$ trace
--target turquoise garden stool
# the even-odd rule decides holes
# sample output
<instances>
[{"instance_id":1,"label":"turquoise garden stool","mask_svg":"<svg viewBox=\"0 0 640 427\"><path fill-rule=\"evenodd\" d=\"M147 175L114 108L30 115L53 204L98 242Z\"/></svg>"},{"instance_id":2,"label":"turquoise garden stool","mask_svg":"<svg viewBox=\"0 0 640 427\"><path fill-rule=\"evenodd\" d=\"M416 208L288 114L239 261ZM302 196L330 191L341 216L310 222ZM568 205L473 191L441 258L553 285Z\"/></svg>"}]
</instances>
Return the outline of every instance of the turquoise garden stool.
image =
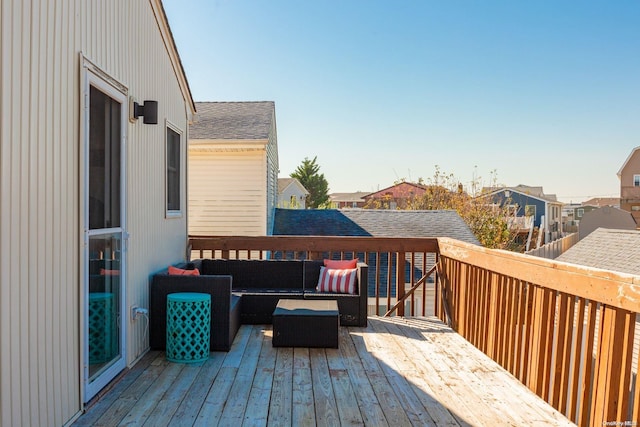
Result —
<instances>
[{"instance_id":1,"label":"turquoise garden stool","mask_svg":"<svg viewBox=\"0 0 640 427\"><path fill-rule=\"evenodd\" d=\"M88 312L89 316L88 322L89 348L89 364L98 364L108 362L117 354L118 348L118 332L116 324L115 299L113 293L99 292L89 294L89 308Z\"/></svg>"},{"instance_id":2,"label":"turquoise garden stool","mask_svg":"<svg viewBox=\"0 0 640 427\"><path fill-rule=\"evenodd\" d=\"M168 361L182 363L193 363L205 361L209 356L211 305L211 295L203 293L173 293L167 295L167 321L166 356Z\"/></svg>"}]
</instances>

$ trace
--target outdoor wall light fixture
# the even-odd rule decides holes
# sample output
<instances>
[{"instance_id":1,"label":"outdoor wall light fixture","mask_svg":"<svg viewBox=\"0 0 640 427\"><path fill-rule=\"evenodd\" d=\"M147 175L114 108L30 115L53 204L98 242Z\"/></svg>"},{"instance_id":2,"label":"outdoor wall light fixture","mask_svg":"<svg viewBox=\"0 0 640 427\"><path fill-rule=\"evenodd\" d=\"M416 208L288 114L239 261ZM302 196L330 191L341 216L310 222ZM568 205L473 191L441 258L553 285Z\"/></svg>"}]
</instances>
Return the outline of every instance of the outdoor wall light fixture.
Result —
<instances>
[{"instance_id":1,"label":"outdoor wall light fixture","mask_svg":"<svg viewBox=\"0 0 640 427\"><path fill-rule=\"evenodd\" d=\"M158 101L149 100L145 100L143 104L141 105L134 101L133 104L133 118L138 120L138 117L143 116L143 123L148 124L158 124Z\"/></svg>"}]
</instances>

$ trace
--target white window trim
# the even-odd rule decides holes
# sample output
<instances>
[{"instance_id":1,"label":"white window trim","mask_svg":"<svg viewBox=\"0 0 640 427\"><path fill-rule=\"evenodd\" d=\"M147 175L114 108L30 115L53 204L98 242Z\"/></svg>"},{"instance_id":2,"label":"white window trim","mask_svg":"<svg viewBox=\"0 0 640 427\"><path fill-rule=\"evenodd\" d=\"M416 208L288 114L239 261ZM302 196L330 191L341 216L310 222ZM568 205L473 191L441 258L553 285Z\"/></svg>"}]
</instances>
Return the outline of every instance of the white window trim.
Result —
<instances>
[{"instance_id":1,"label":"white window trim","mask_svg":"<svg viewBox=\"0 0 640 427\"><path fill-rule=\"evenodd\" d=\"M640 187L640 175L638 174L634 174L633 176L633 180L632 185L635 187ZM635 184L638 183L638 185Z\"/></svg>"},{"instance_id":2,"label":"white window trim","mask_svg":"<svg viewBox=\"0 0 640 427\"><path fill-rule=\"evenodd\" d=\"M165 196L163 201L165 212L165 218L169 219L182 218L185 204L186 203L184 190L186 178L185 173L186 156L184 148L184 132L179 127L168 120L165 120L164 139L164 173L165 177L164 184L164 190ZM170 129L175 132L180 136L180 199L180 210L168 210L168 171L167 140L167 129Z\"/></svg>"}]
</instances>

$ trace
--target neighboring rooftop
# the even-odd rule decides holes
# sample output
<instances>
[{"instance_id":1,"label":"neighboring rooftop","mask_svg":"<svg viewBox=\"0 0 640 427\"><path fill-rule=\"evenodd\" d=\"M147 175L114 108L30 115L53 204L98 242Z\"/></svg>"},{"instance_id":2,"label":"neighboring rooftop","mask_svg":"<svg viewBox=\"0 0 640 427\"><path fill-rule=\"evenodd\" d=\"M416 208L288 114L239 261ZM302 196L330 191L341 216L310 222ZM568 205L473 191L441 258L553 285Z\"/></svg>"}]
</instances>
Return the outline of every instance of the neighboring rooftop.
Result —
<instances>
[{"instance_id":1,"label":"neighboring rooftop","mask_svg":"<svg viewBox=\"0 0 640 427\"><path fill-rule=\"evenodd\" d=\"M597 198L593 198L585 201L580 204L583 206L605 207L603 206L620 207L620 198Z\"/></svg>"},{"instance_id":2,"label":"neighboring rooftop","mask_svg":"<svg viewBox=\"0 0 640 427\"><path fill-rule=\"evenodd\" d=\"M372 198L379 198L383 197L390 196L394 198L404 198L411 197L415 195L419 196L424 194L429 186L410 182L401 182L394 185L372 193L367 194L367 199Z\"/></svg>"},{"instance_id":3,"label":"neighboring rooftop","mask_svg":"<svg viewBox=\"0 0 640 427\"><path fill-rule=\"evenodd\" d=\"M329 197L332 202L364 202L364 196L371 194L370 192L353 192L351 193L333 193L329 194Z\"/></svg>"},{"instance_id":4,"label":"neighboring rooftop","mask_svg":"<svg viewBox=\"0 0 640 427\"><path fill-rule=\"evenodd\" d=\"M559 256L555 260L628 274L640 275L640 231L598 228Z\"/></svg>"},{"instance_id":5,"label":"neighboring rooftop","mask_svg":"<svg viewBox=\"0 0 640 427\"><path fill-rule=\"evenodd\" d=\"M278 178L278 193L282 193L286 188L293 184L298 186L308 194L308 190L295 178Z\"/></svg>"},{"instance_id":6,"label":"neighboring rooftop","mask_svg":"<svg viewBox=\"0 0 640 427\"><path fill-rule=\"evenodd\" d=\"M416 211L402 210L347 209L339 210L330 209L304 210L296 210L276 209L274 230L273 235L367 236L384 237L448 237L479 245L478 241L467 225L455 211L447 210L420 210Z\"/></svg>"},{"instance_id":7,"label":"neighboring rooftop","mask_svg":"<svg viewBox=\"0 0 640 427\"><path fill-rule=\"evenodd\" d=\"M260 101L256 102L196 102L197 116L194 122L190 127L190 139L218 139L241 140L251 140L268 139L271 130L275 120L275 103L271 101Z\"/></svg>"},{"instance_id":8,"label":"neighboring rooftop","mask_svg":"<svg viewBox=\"0 0 640 427\"><path fill-rule=\"evenodd\" d=\"M539 186L529 186L520 184L514 187L484 187L482 190L482 194L493 193L508 190L514 191L534 197L547 201L554 202L558 202L556 194L545 194L543 191L543 187Z\"/></svg>"}]
</instances>

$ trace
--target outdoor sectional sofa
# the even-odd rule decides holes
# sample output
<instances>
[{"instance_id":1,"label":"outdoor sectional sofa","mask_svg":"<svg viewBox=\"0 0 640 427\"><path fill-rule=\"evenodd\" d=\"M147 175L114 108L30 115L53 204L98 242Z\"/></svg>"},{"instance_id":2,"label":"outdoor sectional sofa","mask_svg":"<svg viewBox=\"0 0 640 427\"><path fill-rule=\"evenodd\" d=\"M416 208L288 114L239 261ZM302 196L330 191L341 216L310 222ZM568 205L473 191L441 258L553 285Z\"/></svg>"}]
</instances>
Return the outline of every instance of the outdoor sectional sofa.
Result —
<instances>
[{"instance_id":1,"label":"outdoor sectional sofa","mask_svg":"<svg viewBox=\"0 0 640 427\"><path fill-rule=\"evenodd\" d=\"M169 275L164 271L153 276L150 286L150 348L156 350L164 350L166 338L166 301L168 293L181 292L200 292L209 293L212 297L210 350L215 351L228 351L241 324L271 324L273 313L279 300L286 299L337 300L340 317L340 325L345 326L367 326L367 282L368 266L363 263L358 263L357 270L355 294L316 291L323 261L303 260L245 260L201 259L185 265L187 269L199 268L200 276Z\"/></svg>"}]
</instances>

